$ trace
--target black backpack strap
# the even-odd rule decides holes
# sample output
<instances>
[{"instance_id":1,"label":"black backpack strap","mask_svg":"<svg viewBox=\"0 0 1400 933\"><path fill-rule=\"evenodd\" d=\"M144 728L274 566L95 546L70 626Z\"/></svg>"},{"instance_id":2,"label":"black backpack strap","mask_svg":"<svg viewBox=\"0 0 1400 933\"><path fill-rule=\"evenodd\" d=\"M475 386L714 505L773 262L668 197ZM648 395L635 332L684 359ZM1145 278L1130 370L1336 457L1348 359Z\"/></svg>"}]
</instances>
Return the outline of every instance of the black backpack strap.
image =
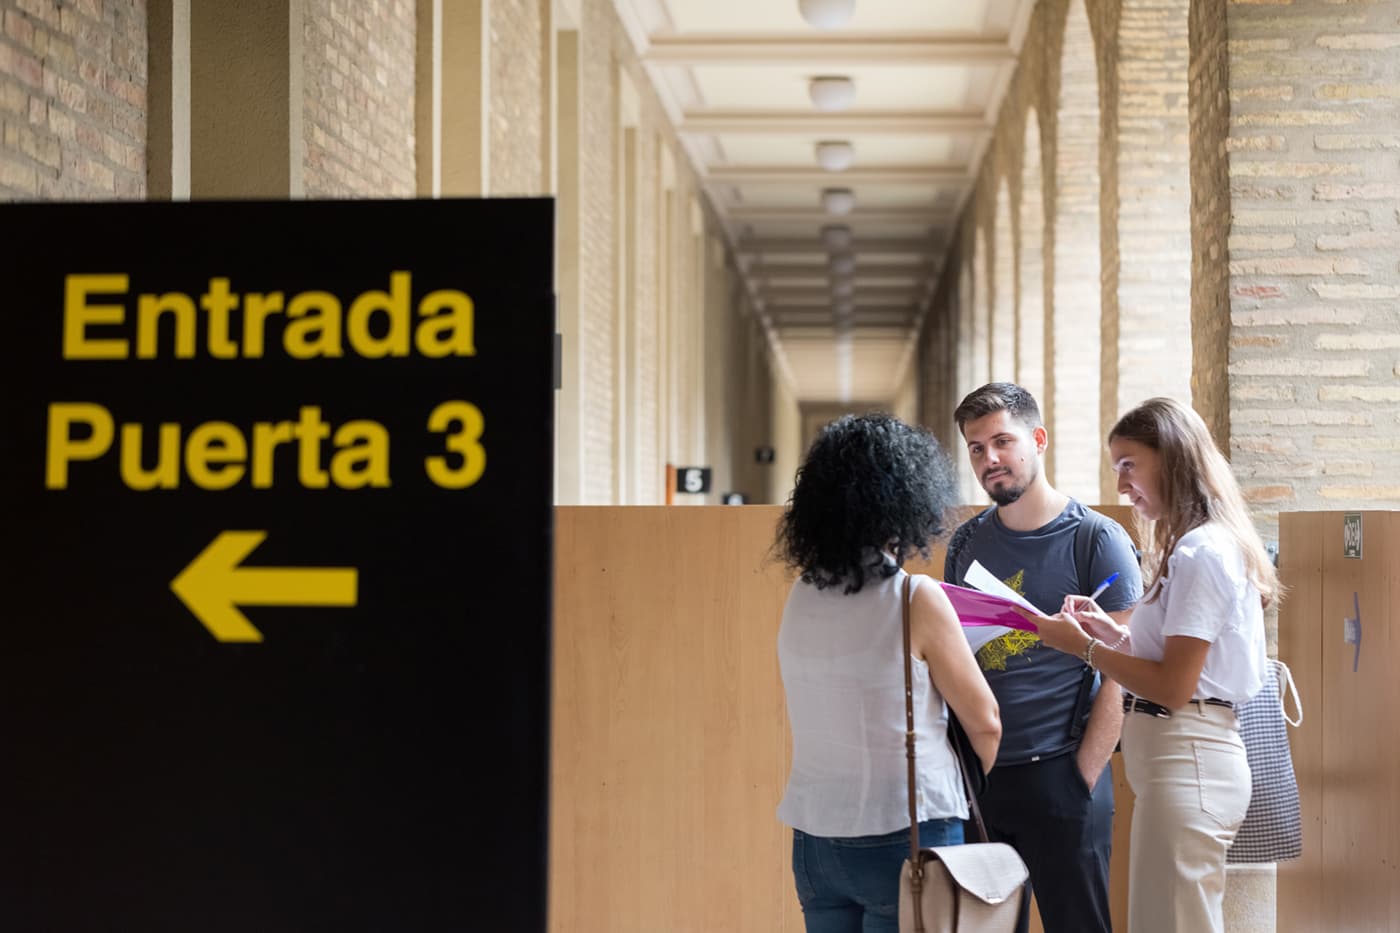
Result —
<instances>
[{"instance_id":1,"label":"black backpack strap","mask_svg":"<svg viewBox=\"0 0 1400 933\"><path fill-rule=\"evenodd\" d=\"M1101 529L1105 528L1109 519L1085 505L1085 518L1075 527L1074 556L1079 584L1079 595L1089 595L1099 582L1092 579L1092 561L1095 541ZM1098 673L1086 663L1080 684L1070 731L1071 737L1077 740L1082 737L1090 711L1093 689Z\"/></svg>"},{"instance_id":2,"label":"black backpack strap","mask_svg":"<svg viewBox=\"0 0 1400 933\"><path fill-rule=\"evenodd\" d=\"M945 582L961 585L957 580L948 579L948 568L957 566L957 561L962 550L978 529L991 515L995 510L997 506L990 506L961 525L954 533L949 541L945 557Z\"/></svg>"},{"instance_id":3,"label":"black backpack strap","mask_svg":"<svg viewBox=\"0 0 1400 933\"><path fill-rule=\"evenodd\" d=\"M1085 519L1078 524L1075 532L1074 555L1080 590L1077 595L1089 595L1100 581L1092 580L1092 561L1095 542L1100 531L1106 527L1110 519L1085 505Z\"/></svg>"}]
</instances>

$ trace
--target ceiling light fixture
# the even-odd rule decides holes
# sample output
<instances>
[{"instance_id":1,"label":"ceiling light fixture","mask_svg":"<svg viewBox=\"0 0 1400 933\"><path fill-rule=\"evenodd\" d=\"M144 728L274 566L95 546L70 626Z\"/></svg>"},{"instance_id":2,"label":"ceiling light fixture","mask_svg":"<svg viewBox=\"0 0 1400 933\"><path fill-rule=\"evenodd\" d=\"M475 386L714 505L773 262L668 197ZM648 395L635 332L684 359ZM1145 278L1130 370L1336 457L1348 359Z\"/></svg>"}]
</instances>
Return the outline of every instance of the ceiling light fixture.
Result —
<instances>
[{"instance_id":1,"label":"ceiling light fixture","mask_svg":"<svg viewBox=\"0 0 1400 933\"><path fill-rule=\"evenodd\" d=\"M853 190L846 188L826 188L821 192L821 202L825 210L829 213L839 215L849 214L855 206L855 196Z\"/></svg>"},{"instance_id":2,"label":"ceiling light fixture","mask_svg":"<svg viewBox=\"0 0 1400 933\"><path fill-rule=\"evenodd\" d=\"M852 232L848 226L840 225L829 225L823 227L821 231L821 238L824 245L831 251L843 250L849 248L852 242Z\"/></svg>"},{"instance_id":3,"label":"ceiling light fixture","mask_svg":"<svg viewBox=\"0 0 1400 933\"><path fill-rule=\"evenodd\" d=\"M798 4L801 15L811 25L820 29L834 29L846 25L852 17L855 9L855 0L799 0Z\"/></svg>"},{"instance_id":4,"label":"ceiling light fixture","mask_svg":"<svg viewBox=\"0 0 1400 933\"><path fill-rule=\"evenodd\" d=\"M849 276L854 272L856 264L855 257L849 254L839 254L831 257L829 267L832 274L838 276Z\"/></svg>"},{"instance_id":5,"label":"ceiling light fixture","mask_svg":"<svg viewBox=\"0 0 1400 933\"><path fill-rule=\"evenodd\" d=\"M819 76L811 79L809 83L809 94L813 104L818 110L830 112L846 110L854 102L856 90L854 82L850 78L842 76Z\"/></svg>"},{"instance_id":6,"label":"ceiling light fixture","mask_svg":"<svg viewBox=\"0 0 1400 933\"><path fill-rule=\"evenodd\" d=\"M854 283L847 279L832 283L831 288L833 296L839 299L848 299L852 297L854 293Z\"/></svg>"},{"instance_id":7,"label":"ceiling light fixture","mask_svg":"<svg viewBox=\"0 0 1400 933\"><path fill-rule=\"evenodd\" d=\"M854 146L849 141L820 141L815 146L816 160L821 167L827 171L834 172L844 171L854 163Z\"/></svg>"}]
</instances>

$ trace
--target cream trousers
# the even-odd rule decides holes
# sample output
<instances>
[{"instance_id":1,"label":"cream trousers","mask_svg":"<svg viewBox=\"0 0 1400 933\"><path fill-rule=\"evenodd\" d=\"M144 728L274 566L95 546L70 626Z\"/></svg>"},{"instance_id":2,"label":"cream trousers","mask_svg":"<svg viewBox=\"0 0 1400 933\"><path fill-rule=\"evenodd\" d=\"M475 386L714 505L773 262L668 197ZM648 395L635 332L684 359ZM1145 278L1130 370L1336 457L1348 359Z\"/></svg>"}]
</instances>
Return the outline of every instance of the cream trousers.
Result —
<instances>
[{"instance_id":1,"label":"cream trousers","mask_svg":"<svg viewBox=\"0 0 1400 933\"><path fill-rule=\"evenodd\" d=\"M1233 709L1192 702L1166 719L1135 711L1126 712L1121 746L1127 778L1135 796L1131 830L1128 933L1222 933L1227 850L1245 815L1251 795L1251 777Z\"/></svg>"}]
</instances>

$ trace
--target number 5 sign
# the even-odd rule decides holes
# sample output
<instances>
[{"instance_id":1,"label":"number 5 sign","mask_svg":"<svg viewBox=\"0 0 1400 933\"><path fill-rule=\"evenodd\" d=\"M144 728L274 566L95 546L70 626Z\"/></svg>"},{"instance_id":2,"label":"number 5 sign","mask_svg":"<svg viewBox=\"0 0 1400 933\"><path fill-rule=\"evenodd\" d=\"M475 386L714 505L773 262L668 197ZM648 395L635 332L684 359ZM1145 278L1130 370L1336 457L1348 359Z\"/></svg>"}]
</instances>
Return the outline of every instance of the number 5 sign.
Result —
<instances>
[{"instance_id":1,"label":"number 5 sign","mask_svg":"<svg viewBox=\"0 0 1400 933\"><path fill-rule=\"evenodd\" d=\"M676 492L688 494L698 494L710 492L711 486L712 469L707 467L678 467L676 471Z\"/></svg>"}]
</instances>

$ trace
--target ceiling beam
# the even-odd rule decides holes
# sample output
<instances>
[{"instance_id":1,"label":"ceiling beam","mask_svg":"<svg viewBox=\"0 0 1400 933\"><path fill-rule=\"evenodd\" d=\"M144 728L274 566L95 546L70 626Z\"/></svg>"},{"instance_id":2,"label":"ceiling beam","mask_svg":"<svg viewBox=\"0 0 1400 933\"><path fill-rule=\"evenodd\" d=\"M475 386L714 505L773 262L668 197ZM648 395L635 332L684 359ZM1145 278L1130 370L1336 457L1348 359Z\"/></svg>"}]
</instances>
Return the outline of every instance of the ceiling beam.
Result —
<instances>
[{"instance_id":1,"label":"ceiling beam","mask_svg":"<svg viewBox=\"0 0 1400 933\"><path fill-rule=\"evenodd\" d=\"M933 166L907 165L852 168L839 172L831 172L809 165L773 166L715 166L710 168L705 179L706 183L743 185L768 183L838 185L861 184L910 184L925 185L958 182L970 183L973 179L966 164Z\"/></svg>"},{"instance_id":2,"label":"ceiling beam","mask_svg":"<svg viewBox=\"0 0 1400 933\"><path fill-rule=\"evenodd\" d=\"M727 208L723 213L732 221L743 223L753 222L792 223L812 222L822 224L920 224L929 226L951 224L956 216L948 211L924 207L912 208L898 207L863 209L858 207L848 214L834 215L819 207L806 208L790 207L764 207L759 205L746 204Z\"/></svg>"},{"instance_id":3,"label":"ceiling beam","mask_svg":"<svg viewBox=\"0 0 1400 933\"><path fill-rule=\"evenodd\" d=\"M685 112L677 128L679 132L693 134L814 135L838 138L848 134L908 135L971 134L988 132L992 128L983 111L902 110L852 111L833 113L810 110L744 110L693 110Z\"/></svg>"},{"instance_id":4,"label":"ceiling beam","mask_svg":"<svg viewBox=\"0 0 1400 933\"><path fill-rule=\"evenodd\" d=\"M864 277L881 277L888 276L911 277L927 279L935 274L935 267L925 259L907 262L863 262L858 259L851 277L858 283ZM805 277L832 277L828 265L824 263L803 264L793 263L773 264L751 263L747 270L750 277L762 279Z\"/></svg>"},{"instance_id":5,"label":"ceiling beam","mask_svg":"<svg viewBox=\"0 0 1400 933\"><path fill-rule=\"evenodd\" d=\"M885 326L911 323L914 318L913 313L906 310L897 310L886 309L877 311L866 311L856 312L852 317L851 322L853 326ZM778 327L797 325L805 323L816 324L832 324L835 319L830 310L822 312L818 311L788 312L772 315L772 319Z\"/></svg>"},{"instance_id":6,"label":"ceiling beam","mask_svg":"<svg viewBox=\"0 0 1400 933\"><path fill-rule=\"evenodd\" d=\"M789 307L794 303L829 304L833 299L830 288L806 286L792 287L765 284L759 291L759 295L769 310L776 310L775 301L787 302ZM853 300L857 307L874 303L887 308L893 302L901 302L912 307L922 292L919 287L895 286L868 286L863 288L856 287Z\"/></svg>"},{"instance_id":7,"label":"ceiling beam","mask_svg":"<svg viewBox=\"0 0 1400 933\"><path fill-rule=\"evenodd\" d=\"M958 37L935 33L869 32L822 38L789 34L697 34L653 37L642 57L645 62L666 65L814 66L829 69L842 66L885 65L909 65L934 66L980 64L994 65L1015 59L1008 37Z\"/></svg>"},{"instance_id":8,"label":"ceiling beam","mask_svg":"<svg viewBox=\"0 0 1400 933\"><path fill-rule=\"evenodd\" d=\"M784 327L778 335L780 341L795 346L804 343L831 343L837 335L835 327L812 324ZM910 327L898 325L880 325L876 326L852 328L848 333L854 341L877 341L904 340L909 337Z\"/></svg>"},{"instance_id":9,"label":"ceiling beam","mask_svg":"<svg viewBox=\"0 0 1400 933\"><path fill-rule=\"evenodd\" d=\"M797 305L765 305L766 313L775 318L782 318L794 315L825 315L829 317L833 314L828 295L816 303ZM878 305L861 305L857 301L857 306L853 312L855 319L861 319L864 315L905 313L912 316L917 313L913 302L903 305L898 304Z\"/></svg>"},{"instance_id":10,"label":"ceiling beam","mask_svg":"<svg viewBox=\"0 0 1400 933\"><path fill-rule=\"evenodd\" d=\"M850 247L841 251L854 253L859 257L879 255L914 255L927 259L941 254L943 248L940 240L924 238L869 238L853 237ZM739 252L744 255L769 253L784 254L827 254L832 251L816 236L809 238L776 238L746 237L741 239L738 245ZM832 217L830 222L834 225L841 224L841 219Z\"/></svg>"}]
</instances>

